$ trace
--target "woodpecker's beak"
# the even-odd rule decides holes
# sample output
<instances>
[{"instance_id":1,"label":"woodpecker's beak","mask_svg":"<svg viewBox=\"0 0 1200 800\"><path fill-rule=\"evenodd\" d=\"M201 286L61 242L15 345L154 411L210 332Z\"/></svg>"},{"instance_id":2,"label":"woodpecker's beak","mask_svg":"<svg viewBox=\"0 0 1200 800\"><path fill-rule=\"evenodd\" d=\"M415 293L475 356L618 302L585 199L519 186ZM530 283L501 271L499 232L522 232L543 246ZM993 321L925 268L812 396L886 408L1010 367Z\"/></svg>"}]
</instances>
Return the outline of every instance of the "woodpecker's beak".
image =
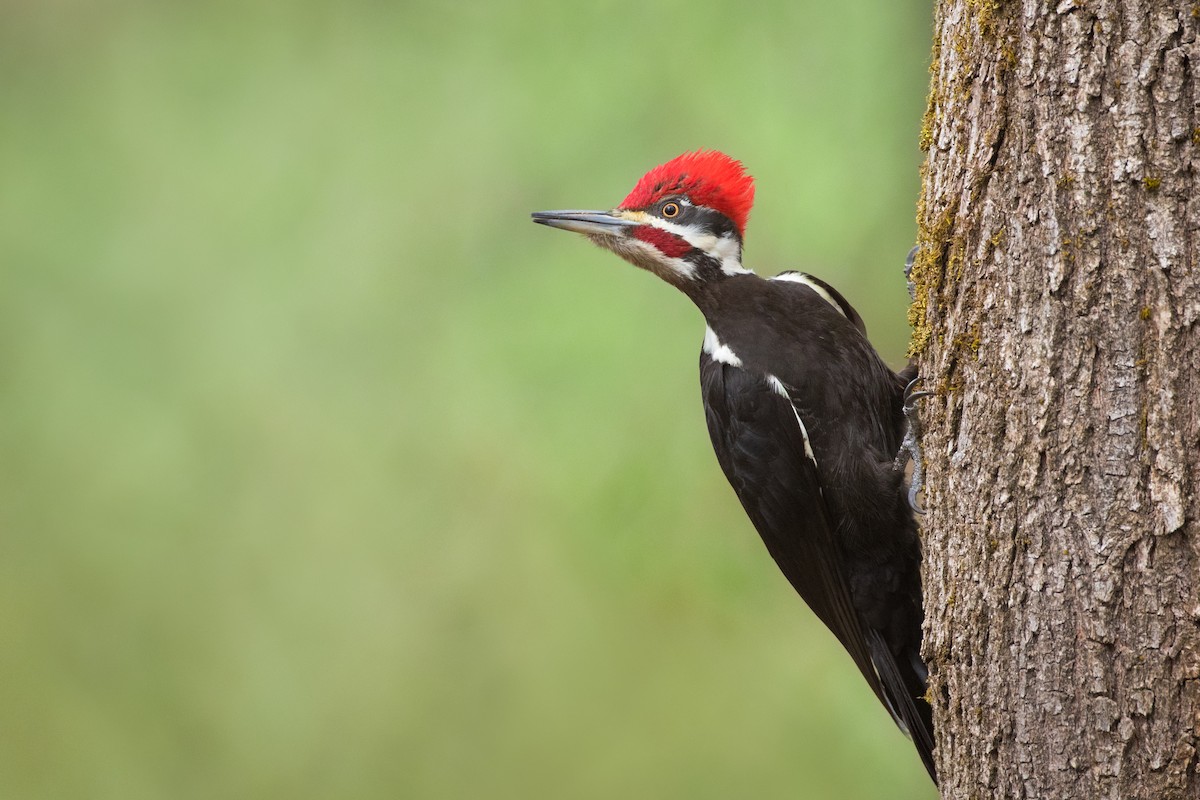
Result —
<instances>
[{"instance_id":1,"label":"woodpecker's beak","mask_svg":"<svg viewBox=\"0 0 1200 800\"><path fill-rule=\"evenodd\" d=\"M559 210L557 211L533 212L531 215L534 222L549 226L592 236L605 236L618 237L623 234L623 229L638 224L634 221L617 216L612 212L576 210Z\"/></svg>"}]
</instances>

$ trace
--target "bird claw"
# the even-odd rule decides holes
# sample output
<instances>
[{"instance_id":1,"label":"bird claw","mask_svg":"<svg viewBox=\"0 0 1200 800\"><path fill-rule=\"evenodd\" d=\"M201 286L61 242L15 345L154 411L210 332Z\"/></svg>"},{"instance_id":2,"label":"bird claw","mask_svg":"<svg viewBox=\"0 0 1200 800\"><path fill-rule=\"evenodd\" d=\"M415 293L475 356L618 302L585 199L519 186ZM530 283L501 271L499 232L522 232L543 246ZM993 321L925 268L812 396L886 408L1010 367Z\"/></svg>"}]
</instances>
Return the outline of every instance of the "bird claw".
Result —
<instances>
[{"instance_id":1,"label":"bird claw","mask_svg":"<svg viewBox=\"0 0 1200 800\"><path fill-rule=\"evenodd\" d=\"M918 502L917 497L924 485L924 464L920 441L922 430L919 417L915 413L918 400L934 395L937 392L929 391L912 392L913 388L920 380L919 376L908 383L904 392L904 402L902 409L906 422L904 436L892 468L898 471L904 470L911 459L913 466L913 472L907 495L907 500L910 510L922 516L925 512Z\"/></svg>"},{"instance_id":2,"label":"bird claw","mask_svg":"<svg viewBox=\"0 0 1200 800\"><path fill-rule=\"evenodd\" d=\"M908 292L911 300L915 302L916 296L916 289L915 284L911 278L911 274L915 261L916 256L919 250L919 245L911 248L905 259L904 268L904 273L906 280Z\"/></svg>"}]
</instances>

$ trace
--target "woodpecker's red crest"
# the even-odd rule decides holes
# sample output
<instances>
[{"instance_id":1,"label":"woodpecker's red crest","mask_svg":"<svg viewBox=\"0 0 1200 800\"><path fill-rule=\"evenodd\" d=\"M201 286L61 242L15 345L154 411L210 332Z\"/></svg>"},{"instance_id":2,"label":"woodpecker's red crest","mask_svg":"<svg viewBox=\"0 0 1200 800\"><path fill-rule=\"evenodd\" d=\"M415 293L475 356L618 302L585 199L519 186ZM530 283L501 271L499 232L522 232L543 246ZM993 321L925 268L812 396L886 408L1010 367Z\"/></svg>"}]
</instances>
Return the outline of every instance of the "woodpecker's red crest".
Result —
<instances>
[{"instance_id":1,"label":"woodpecker's red crest","mask_svg":"<svg viewBox=\"0 0 1200 800\"><path fill-rule=\"evenodd\" d=\"M695 205L711 208L725 215L737 228L744 240L746 223L754 200L754 181L740 162L718 151L698 150L683 154L652 169L644 175L618 208L625 210L645 209L670 196L685 196Z\"/></svg>"},{"instance_id":2,"label":"woodpecker's red crest","mask_svg":"<svg viewBox=\"0 0 1200 800\"><path fill-rule=\"evenodd\" d=\"M653 273L686 292L748 271L741 263L744 230L753 200L754 184L740 162L716 151L699 150L679 156L647 172L618 207L609 211L568 210L536 212L531 216L538 223L583 234L597 245L613 251L631 263Z\"/></svg>"}]
</instances>

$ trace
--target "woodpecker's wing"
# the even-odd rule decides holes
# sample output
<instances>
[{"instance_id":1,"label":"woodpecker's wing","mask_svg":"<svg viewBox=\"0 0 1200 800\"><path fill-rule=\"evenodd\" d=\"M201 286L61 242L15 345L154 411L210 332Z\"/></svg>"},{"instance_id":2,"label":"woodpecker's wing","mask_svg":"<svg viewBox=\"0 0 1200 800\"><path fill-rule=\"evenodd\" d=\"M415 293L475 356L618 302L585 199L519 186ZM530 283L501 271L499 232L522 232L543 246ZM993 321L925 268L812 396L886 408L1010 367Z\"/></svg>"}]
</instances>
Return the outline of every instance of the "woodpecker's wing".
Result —
<instances>
[{"instance_id":1,"label":"woodpecker's wing","mask_svg":"<svg viewBox=\"0 0 1200 800\"><path fill-rule=\"evenodd\" d=\"M884 702L866 640L853 605L844 575L838 570L839 557L822 492L818 470L805 429L790 400L760 377L701 355L701 377L707 424L719 464L779 568L816 615L840 641Z\"/></svg>"},{"instance_id":2,"label":"woodpecker's wing","mask_svg":"<svg viewBox=\"0 0 1200 800\"><path fill-rule=\"evenodd\" d=\"M853 603L823 492L817 463L804 423L782 383L712 359L708 354L701 353L701 383L708 427L719 464L777 565L810 608L838 639L898 725L911 736L928 770L933 774L931 725L918 710L902 669L878 631L866 630Z\"/></svg>"}]
</instances>

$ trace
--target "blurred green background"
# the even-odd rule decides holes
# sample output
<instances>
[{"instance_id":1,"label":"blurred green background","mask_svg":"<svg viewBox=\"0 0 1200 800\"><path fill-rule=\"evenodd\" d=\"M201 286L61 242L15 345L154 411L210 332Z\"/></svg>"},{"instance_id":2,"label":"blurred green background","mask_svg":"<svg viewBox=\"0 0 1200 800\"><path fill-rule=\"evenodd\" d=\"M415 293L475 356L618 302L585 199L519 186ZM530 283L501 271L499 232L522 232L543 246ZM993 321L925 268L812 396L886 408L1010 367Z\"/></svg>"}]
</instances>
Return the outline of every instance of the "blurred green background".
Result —
<instances>
[{"instance_id":1,"label":"blurred green background","mask_svg":"<svg viewBox=\"0 0 1200 800\"><path fill-rule=\"evenodd\" d=\"M529 224L531 209L613 206L648 167L693 147L723 148L759 178L746 262L763 273L801 266L835 283L861 310L882 353L898 365L907 341L902 260L912 241L930 19L928 1L697 3L69 2L3 3L0 36L0 623L0 796L7 798L934 798L912 748L777 572L719 472L704 430L695 368L703 321L681 295L577 237Z\"/></svg>"}]
</instances>

